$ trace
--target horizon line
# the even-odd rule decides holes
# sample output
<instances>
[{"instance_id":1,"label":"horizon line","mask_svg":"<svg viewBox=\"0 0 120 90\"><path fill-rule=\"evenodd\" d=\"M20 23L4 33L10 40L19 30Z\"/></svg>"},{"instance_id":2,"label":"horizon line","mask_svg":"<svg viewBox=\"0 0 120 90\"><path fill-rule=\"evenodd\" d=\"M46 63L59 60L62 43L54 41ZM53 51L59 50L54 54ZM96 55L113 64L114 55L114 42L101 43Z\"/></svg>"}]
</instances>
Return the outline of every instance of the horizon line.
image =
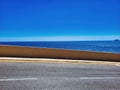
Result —
<instances>
[{"instance_id":1,"label":"horizon line","mask_svg":"<svg viewBox=\"0 0 120 90\"><path fill-rule=\"evenodd\" d=\"M0 42L5 41L104 41L108 40L106 41L111 40L120 39L120 37L117 35L114 35L110 36L48 36L44 37L46 36L42 37L2 37L0 38Z\"/></svg>"}]
</instances>

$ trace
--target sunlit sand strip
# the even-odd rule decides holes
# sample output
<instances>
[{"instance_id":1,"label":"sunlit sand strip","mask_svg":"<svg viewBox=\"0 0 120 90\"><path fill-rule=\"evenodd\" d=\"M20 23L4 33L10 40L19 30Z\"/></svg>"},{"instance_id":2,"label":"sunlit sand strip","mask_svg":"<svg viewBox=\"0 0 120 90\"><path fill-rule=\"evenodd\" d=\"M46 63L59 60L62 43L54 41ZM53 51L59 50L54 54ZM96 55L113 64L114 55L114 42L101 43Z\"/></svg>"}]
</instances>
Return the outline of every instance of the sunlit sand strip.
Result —
<instances>
[{"instance_id":1,"label":"sunlit sand strip","mask_svg":"<svg viewBox=\"0 0 120 90\"><path fill-rule=\"evenodd\" d=\"M116 62L102 61L96 61L92 60L94 61L90 60L77 60L63 59L54 59L40 58L19 58L5 57L0 57L0 63L5 62L14 62L12 63L17 62L30 62L34 63L38 62L43 63L64 63L77 64L95 64L108 65L113 65L120 66L120 62Z\"/></svg>"}]
</instances>

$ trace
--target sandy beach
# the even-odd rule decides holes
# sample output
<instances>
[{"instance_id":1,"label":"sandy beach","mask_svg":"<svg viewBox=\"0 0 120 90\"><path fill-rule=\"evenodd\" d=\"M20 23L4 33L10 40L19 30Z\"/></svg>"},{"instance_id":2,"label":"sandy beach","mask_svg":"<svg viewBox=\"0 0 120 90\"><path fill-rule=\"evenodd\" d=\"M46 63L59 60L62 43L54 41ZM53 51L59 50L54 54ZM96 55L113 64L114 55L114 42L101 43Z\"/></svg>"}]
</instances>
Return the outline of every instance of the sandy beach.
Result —
<instances>
[{"instance_id":1,"label":"sandy beach","mask_svg":"<svg viewBox=\"0 0 120 90\"><path fill-rule=\"evenodd\" d=\"M64 59L70 59L85 60L93 60L108 61L120 61L120 54L110 53L95 52L85 51L68 50L56 49L44 48L28 47L18 46L14 46L0 45L0 56L3 57L20 57L35 58L49 58Z\"/></svg>"}]
</instances>

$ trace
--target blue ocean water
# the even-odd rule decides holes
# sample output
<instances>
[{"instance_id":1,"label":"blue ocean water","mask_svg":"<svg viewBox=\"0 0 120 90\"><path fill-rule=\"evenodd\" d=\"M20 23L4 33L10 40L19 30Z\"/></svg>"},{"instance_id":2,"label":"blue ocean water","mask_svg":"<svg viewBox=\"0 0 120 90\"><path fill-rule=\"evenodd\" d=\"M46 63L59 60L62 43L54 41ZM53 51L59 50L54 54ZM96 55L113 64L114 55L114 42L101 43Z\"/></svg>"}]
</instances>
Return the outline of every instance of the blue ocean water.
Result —
<instances>
[{"instance_id":1,"label":"blue ocean water","mask_svg":"<svg viewBox=\"0 0 120 90\"><path fill-rule=\"evenodd\" d=\"M119 53L120 53L120 41L38 41L40 42L36 41L38 42L34 41L34 42L32 41L30 42L0 42L0 44L10 45L25 46L37 47L50 48L65 49L80 50L91 51L104 52Z\"/></svg>"}]
</instances>

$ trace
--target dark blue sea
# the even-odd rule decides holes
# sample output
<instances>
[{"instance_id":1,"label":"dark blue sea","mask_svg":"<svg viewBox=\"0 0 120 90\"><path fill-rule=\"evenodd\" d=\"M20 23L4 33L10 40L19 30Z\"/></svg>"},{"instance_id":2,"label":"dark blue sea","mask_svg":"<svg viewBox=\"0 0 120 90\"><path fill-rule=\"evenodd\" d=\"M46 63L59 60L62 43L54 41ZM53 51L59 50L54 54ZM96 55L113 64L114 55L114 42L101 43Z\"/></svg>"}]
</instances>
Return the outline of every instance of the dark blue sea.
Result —
<instances>
[{"instance_id":1,"label":"dark blue sea","mask_svg":"<svg viewBox=\"0 0 120 90\"><path fill-rule=\"evenodd\" d=\"M120 53L120 41L36 41L38 42L34 41L34 42L32 41L30 42L0 42L0 44L10 45L25 46L37 47L48 48L52 48L63 49L78 50L92 51L103 52L118 53Z\"/></svg>"}]
</instances>

